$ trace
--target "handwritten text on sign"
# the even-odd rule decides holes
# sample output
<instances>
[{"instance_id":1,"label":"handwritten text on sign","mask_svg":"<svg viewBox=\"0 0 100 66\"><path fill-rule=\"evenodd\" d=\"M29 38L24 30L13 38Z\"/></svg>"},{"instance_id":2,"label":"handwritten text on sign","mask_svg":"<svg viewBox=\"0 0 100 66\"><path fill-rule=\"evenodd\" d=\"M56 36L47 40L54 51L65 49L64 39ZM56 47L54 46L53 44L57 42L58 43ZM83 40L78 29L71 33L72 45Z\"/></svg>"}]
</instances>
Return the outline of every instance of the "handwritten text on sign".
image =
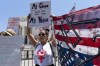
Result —
<instances>
[{"instance_id":1,"label":"handwritten text on sign","mask_svg":"<svg viewBox=\"0 0 100 66\"><path fill-rule=\"evenodd\" d=\"M30 9L31 17L29 21L29 26L39 27L44 26L49 26L51 23L50 15L51 13L51 2L49 1L45 1L41 2L33 3L31 5L31 11Z\"/></svg>"}]
</instances>

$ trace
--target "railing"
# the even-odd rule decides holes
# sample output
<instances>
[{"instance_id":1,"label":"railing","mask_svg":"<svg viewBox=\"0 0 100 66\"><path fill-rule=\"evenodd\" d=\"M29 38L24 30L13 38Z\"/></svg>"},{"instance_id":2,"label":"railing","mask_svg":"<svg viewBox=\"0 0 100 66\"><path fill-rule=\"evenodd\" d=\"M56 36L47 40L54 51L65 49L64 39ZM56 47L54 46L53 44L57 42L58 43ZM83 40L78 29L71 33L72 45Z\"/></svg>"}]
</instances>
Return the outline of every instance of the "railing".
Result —
<instances>
[{"instance_id":1,"label":"railing","mask_svg":"<svg viewBox=\"0 0 100 66\"><path fill-rule=\"evenodd\" d=\"M26 49L28 50L22 50L21 59L21 66L35 66L34 63L34 58L33 57L34 53L33 55L33 50L32 50Z\"/></svg>"}]
</instances>

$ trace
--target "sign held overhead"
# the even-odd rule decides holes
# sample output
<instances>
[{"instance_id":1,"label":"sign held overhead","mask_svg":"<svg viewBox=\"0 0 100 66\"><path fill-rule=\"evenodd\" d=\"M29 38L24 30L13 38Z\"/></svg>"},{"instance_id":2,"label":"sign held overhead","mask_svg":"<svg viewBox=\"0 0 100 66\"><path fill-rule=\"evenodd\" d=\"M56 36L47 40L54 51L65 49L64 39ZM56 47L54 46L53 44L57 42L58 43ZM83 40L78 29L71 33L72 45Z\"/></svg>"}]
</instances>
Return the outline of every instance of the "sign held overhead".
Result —
<instances>
[{"instance_id":1,"label":"sign held overhead","mask_svg":"<svg viewBox=\"0 0 100 66\"><path fill-rule=\"evenodd\" d=\"M32 27L38 27L49 26L51 23L51 17L50 19L51 11L51 1L44 1L42 2L31 3L30 6L30 10L31 18L29 20L29 26Z\"/></svg>"}]
</instances>

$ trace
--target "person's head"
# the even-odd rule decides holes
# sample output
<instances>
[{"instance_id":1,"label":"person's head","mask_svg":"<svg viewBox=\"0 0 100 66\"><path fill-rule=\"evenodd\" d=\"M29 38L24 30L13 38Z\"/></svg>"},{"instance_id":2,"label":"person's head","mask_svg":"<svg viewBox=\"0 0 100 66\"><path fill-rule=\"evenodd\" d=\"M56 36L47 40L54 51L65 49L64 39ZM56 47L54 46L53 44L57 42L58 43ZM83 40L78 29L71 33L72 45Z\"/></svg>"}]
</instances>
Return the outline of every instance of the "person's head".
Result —
<instances>
[{"instance_id":1,"label":"person's head","mask_svg":"<svg viewBox=\"0 0 100 66\"><path fill-rule=\"evenodd\" d=\"M7 28L6 33L11 36L15 36L16 34L16 32L12 29L8 29Z\"/></svg>"},{"instance_id":2,"label":"person's head","mask_svg":"<svg viewBox=\"0 0 100 66\"><path fill-rule=\"evenodd\" d=\"M40 42L45 43L48 41L49 33L49 29L41 29L38 35L38 38Z\"/></svg>"},{"instance_id":3,"label":"person's head","mask_svg":"<svg viewBox=\"0 0 100 66\"><path fill-rule=\"evenodd\" d=\"M15 32L13 29L8 29L4 32L5 31L1 32L2 37L3 36L15 36L16 33Z\"/></svg>"}]
</instances>

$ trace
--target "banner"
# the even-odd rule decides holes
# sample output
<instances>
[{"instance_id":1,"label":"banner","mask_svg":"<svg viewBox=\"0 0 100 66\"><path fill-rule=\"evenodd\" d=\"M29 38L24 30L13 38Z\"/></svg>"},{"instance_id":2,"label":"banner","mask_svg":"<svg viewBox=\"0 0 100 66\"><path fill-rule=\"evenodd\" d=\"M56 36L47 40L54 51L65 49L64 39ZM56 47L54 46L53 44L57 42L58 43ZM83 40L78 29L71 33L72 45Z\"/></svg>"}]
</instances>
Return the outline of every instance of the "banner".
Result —
<instances>
[{"instance_id":1,"label":"banner","mask_svg":"<svg viewBox=\"0 0 100 66\"><path fill-rule=\"evenodd\" d=\"M21 53L20 49L24 41L22 36L0 36L0 66L20 66L21 58Z\"/></svg>"},{"instance_id":2,"label":"banner","mask_svg":"<svg viewBox=\"0 0 100 66\"><path fill-rule=\"evenodd\" d=\"M41 2L31 3L30 7L31 5L30 9L31 17L29 21L29 26L34 27L38 27L49 26L51 23L51 17L50 19L51 11L51 1L43 1Z\"/></svg>"}]
</instances>

